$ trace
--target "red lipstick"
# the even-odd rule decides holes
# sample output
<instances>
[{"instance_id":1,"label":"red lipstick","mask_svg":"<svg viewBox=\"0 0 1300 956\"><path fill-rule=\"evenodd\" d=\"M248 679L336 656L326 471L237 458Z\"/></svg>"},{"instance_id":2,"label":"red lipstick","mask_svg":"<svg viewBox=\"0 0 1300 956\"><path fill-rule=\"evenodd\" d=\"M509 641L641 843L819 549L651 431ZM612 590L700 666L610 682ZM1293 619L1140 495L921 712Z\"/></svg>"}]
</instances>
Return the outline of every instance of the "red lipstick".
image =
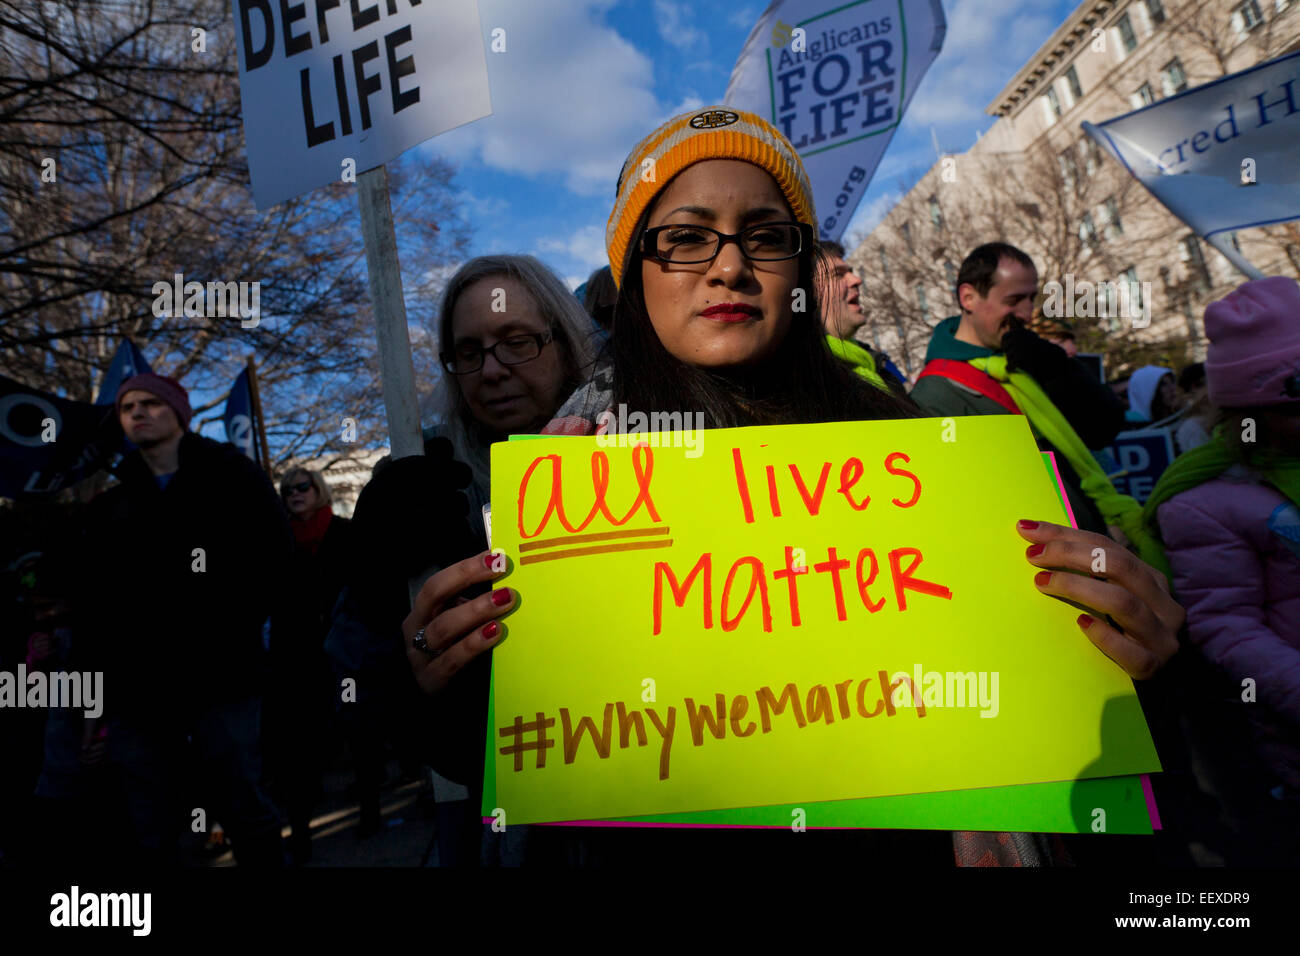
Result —
<instances>
[{"instance_id":1,"label":"red lipstick","mask_svg":"<svg viewBox=\"0 0 1300 956\"><path fill-rule=\"evenodd\" d=\"M741 303L721 303L703 310L700 315L715 321L728 322L742 322L754 317L761 315L761 310L753 306Z\"/></svg>"}]
</instances>

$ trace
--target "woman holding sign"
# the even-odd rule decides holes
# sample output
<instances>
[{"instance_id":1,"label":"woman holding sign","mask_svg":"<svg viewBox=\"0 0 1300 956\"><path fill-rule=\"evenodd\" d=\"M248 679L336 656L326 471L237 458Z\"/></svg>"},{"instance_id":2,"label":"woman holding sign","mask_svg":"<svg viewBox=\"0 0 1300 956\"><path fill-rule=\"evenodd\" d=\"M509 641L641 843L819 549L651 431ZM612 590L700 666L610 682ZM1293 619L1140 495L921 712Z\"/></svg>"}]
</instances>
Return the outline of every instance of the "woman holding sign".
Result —
<instances>
[{"instance_id":1,"label":"woman holding sign","mask_svg":"<svg viewBox=\"0 0 1300 956\"><path fill-rule=\"evenodd\" d=\"M716 107L676 117L644 139L625 161L606 235L611 267L619 289L612 341L613 381L592 381L570 399L545 434L592 434L608 425L612 407L703 414L706 428L913 417L919 414L912 404L864 383L832 357L821 330L814 278L818 262L811 190L798 155L778 131L756 115ZM1035 579L1041 591L1093 610L1078 619L1088 637L1133 677L1150 677L1175 651L1184 613L1169 596L1161 575L1107 538L1056 525L1023 521L1017 529L1031 543L1026 560L1041 570ZM420 685L429 693L443 688L463 663L493 646L502 636L497 620L516 606L517 594L501 588L507 599L498 605L489 594L455 606L462 589L501 577L487 554L449 568L426 584L403 628L409 645L418 631L446 656L409 654ZM1048 849L1028 835L965 835L957 843L958 862L986 865L1043 862ZM1092 574L1094 549L1101 547L1109 556L1104 574ZM899 851L915 859L905 843Z\"/></svg>"}]
</instances>

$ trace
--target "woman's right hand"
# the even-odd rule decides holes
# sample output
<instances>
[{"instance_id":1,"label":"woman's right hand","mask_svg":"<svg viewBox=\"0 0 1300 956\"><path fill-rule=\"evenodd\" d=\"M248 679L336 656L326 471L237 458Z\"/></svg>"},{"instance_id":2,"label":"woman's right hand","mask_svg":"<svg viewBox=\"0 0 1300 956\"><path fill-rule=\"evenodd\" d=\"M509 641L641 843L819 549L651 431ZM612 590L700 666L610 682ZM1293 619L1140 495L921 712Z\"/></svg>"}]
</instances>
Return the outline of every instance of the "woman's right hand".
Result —
<instances>
[{"instance_id":1,"label":"woman's right hand","mask_svg":"<svg viewBox=\"0 0 1300 956\"><path fill-rule=\"evenodd\" d=\"M504 635L504 627L497 621L517 605L517 594L509 588L501 588L468 600L457 601L458 596L475 584L496 580L506 573L503 559L489 550L440 570L423 585L402 628L407 657L419 687L425 694L434 694L445 688L455 674L477 656L499 643ZM423 628L427 651L417 648L414 643L418 631Z\"/></svg>"}]
</instances>

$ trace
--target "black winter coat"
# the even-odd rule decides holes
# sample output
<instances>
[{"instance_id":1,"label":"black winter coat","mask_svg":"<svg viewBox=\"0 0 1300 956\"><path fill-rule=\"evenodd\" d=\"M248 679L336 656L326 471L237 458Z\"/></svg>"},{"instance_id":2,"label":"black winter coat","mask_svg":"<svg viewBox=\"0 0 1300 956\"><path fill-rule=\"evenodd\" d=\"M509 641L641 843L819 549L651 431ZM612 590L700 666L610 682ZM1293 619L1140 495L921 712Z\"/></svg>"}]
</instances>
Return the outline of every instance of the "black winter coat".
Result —
<instances>
[{"instance_id":1,"label":"black winter coat","mask_svg":"<svg viewBox=\"0 0 1300 956\"><path fill-rule=\"evenodd\" d=\"M137 450L127 457L119 470L120 483L97 497L89 506L83 554L87 573L77 602L78 640L104 675L105 714L163 714L186 719L217 703L262 692L264 664L263 629L292 556L293 543L284 510L268 477L235 447L186 432L179 445L179 468L165 489L160 488Z\"/></svg>"}]
</instances>

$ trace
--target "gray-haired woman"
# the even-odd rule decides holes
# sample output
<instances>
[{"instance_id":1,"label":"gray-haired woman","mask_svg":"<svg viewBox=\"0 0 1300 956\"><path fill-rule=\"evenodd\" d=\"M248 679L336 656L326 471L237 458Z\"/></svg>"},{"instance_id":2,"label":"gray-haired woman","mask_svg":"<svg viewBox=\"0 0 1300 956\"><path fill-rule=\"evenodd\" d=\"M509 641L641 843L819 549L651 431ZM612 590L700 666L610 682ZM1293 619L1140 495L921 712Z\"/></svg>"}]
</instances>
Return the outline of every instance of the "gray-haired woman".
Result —
<instances>
[{"instance_id":1,"label":"gray-haired woman","mask_svg":"<svg viewBox=\"0 0 1300 956\"><path fill-rule=\"evenodd\" d=\"M456 458L468 463L474 477L470 495L473 515L489 498L489 446L513 433L536 433L553 417L563 401L592 375L599 347L599 333L577 299L551 270L530 255L491 255L469 260L452 276L445 290L439 318L440 357L447 374L436 395L437 431L451 440Z\"/></svg>"}]
</instances>

